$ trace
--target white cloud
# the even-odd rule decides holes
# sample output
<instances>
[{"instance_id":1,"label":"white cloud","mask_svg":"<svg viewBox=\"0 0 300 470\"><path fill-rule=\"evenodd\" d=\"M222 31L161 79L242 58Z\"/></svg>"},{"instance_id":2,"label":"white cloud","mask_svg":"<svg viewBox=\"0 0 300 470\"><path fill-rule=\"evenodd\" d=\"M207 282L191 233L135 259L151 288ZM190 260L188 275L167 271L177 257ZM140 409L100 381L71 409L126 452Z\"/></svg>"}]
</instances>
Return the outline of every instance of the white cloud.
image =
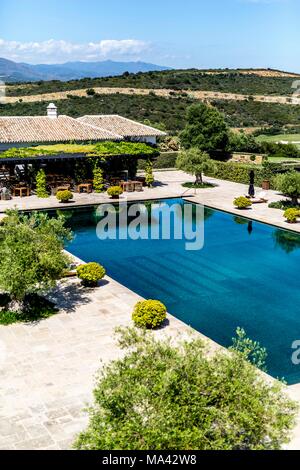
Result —
<instances>
[{"instance_id":1,"label":"white cloud","mask_svg":"<svg viewBox=\"0 0 300 470\"><path fill-rule=\"evenodd\" d=\"M16 61L35 63L60 63L72 60L92 61L110 59L138 59L140 55L149 49L150 45L143 41L134 39L112 40L102 40L98 42L82 43L74 43L62 40L50 40L39 42L26 42L8 41L0 38L0 57L2 57Z\"/></svg>"}]
</instances>

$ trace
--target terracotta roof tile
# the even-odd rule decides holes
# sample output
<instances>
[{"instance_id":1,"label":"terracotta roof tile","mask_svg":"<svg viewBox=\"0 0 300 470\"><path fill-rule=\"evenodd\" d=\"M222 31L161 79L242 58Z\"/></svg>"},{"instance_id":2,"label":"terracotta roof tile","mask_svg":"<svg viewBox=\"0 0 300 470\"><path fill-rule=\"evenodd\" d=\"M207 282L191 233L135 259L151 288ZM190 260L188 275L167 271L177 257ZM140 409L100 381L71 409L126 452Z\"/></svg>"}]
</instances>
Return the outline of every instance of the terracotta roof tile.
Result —
<instances>
[{"instance_id":1,"label":"terracotta roof tile","mask_svg":"<svg viewBox=\"0 0 300 470\"><path fill-rule=\"evenodd\" d=\"M90 124L116 133L121 135L125 138L126 137L148 137L153 136L157 137L166 135L166 133L154 128L134 121L123 117L118 115L87 115L77 119L79 121L83 123Z\"/></svg>"},{"instance_id":2,"label":"terracotta roof tile","mask_svg":"<svg viewBox=\"0 0 300 470\"><path fill-rule=\"evenodd\" d=\"M121 140L123 136L105 129L102 129L91 124L82 122L76 119L62 115L55 118L50 118L46 116L22 117L0 117L0 143L33 143L56 142L79 141Z\"/></svg>"}]
</instances>

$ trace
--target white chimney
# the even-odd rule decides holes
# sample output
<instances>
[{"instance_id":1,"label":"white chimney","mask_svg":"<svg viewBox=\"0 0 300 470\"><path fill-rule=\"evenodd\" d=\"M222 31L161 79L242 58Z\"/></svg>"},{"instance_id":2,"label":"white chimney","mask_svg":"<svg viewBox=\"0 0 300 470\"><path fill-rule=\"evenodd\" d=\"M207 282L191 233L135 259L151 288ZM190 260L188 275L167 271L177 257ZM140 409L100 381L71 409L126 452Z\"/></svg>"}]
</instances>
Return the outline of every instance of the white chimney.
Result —
<instances>
[{"instance_id":1,"label":"white chimney","mask_svg":"<svg viewBox=\"0 0 300 470\"><path fill-rule=\"evenodd\" d=\"M48 107L47 108L47 116L51 119L56 119L58 115L57 112L57 108L54 103L50 103Z\"/></svg>"}]
</instances>

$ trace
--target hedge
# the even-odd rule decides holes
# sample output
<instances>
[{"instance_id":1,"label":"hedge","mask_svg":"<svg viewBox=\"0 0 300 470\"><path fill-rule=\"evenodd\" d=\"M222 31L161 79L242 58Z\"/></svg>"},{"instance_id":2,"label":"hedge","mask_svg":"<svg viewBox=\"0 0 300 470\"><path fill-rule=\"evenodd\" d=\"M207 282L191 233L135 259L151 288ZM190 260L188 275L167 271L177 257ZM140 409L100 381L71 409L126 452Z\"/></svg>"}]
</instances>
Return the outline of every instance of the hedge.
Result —
<instances>
[{"instance_id":1,"label":"hedge","mask_svg":"<svg viewBox=\"0 0 300 470\"><path fill-rule=\"evenodd\" d=\"M175 168L176 159L177 159L178 152L162 152L153 162L153 168L156 169ZM148 163L144 160L139 160L138 167L139 170L144 170L146 167L146 163Z\"/></svg>"},{"instance_id":2,"label":"hedge","mask_svg":"<svg viewBox=\"0 0 300 470\"><path fill-rule=\"evenodd\" d=\"M266 179L271 181L271 188L274 189L272 185L272 179L278 172L283 170L282 166L275 164L269 164L265 166L251 165L245 165L238 163L230 163L215 161L215 172L206 172L206 176L211 176L216 178L245 184L249 185L249 172L253 169L255 176L255 186L262 186L262 181Z\"/></svg>"}]
</instances>

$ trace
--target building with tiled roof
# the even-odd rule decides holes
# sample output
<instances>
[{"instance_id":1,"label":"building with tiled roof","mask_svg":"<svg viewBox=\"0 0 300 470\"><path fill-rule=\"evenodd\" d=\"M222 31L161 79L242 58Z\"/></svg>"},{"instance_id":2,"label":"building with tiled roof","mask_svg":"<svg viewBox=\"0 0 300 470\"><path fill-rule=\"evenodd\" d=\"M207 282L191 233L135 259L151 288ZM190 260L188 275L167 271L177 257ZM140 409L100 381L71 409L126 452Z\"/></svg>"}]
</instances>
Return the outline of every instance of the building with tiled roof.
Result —
<instances>
[{"instance_id":1,"label":"building with tiled roof","mask_svg":"<svg viewBox=\"0 0 300 470\"><path fill-rule=\"evenodd\" d=\"M156 138L166 134L159 130L116 115L85 116L77 119L63 115L58 115L56 106L52 102L48 107L46 116L33 116L0 117L0 150L3 150L14 147L23 147L36 144L51 143L60 143L73 141L80 143L86 142L131 140L143 142L156 143Z\"/></svg>"},{"instance_id":2,"label":"building with tiled roof","mask_svg":"<svg viewBox=\"0 0 300 470\"><path fill-rule=\"evenodd\" d=\"M79 122L95 126L122 135L123 138L132 140L145 142L156 143L157 137L161 137L166 135L166 133L154 128L123 117L118 115L87 115L77 119Z\"/></svg>"}]
</instances>

